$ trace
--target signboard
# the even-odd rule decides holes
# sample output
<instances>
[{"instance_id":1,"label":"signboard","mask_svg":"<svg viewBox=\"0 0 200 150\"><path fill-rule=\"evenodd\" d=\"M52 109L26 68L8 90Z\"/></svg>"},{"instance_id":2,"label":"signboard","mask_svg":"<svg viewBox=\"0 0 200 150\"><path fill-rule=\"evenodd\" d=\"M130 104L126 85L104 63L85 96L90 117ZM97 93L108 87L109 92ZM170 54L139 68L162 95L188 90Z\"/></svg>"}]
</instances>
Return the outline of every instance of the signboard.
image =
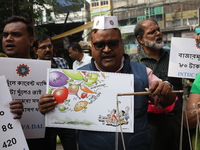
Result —
<instances>
[{"instance_id":1,"label":"signboard","mask_svg":"<svg viewBox=\"0 0 200 150\"><path fill-rule=\"evenodd\" d=\"M21 125L18 119L13 119L14 116L15 115L10 112L10 107L9 102L12 101L12 98L10 94L9 89L7 85L5 76L0 76L0 93L1 97L0 106L0 136L0 149L3 150L29 150L26 142L24 134L22 130Z\"/></svg>"},{"instance_id":2,"label":"signboard","mask_svg":"<svg viewBox=\"0 0 200 150\"><path fill-rule=\"evenodd\" d=\"M45 94L46 88L46 76L47 68L50 68L51 61L34 60L30 59L25 59L9 58L1 57L0 60L0 67L1 73L0 75L5 75L5 76L7 80L7 84L10 90L10 94L11 94L13 100L20 100L22 101L24 106L24 110L22 118L20 120L25 136L27 139L32 138L40 138L44 137L45 126L44 123L44 115L43 115L39 112L38 105L38 100L42 94Z\"/></svg>"},{"instance_id":3,"label":"signboard","mask_svg":"<svg viewBox=\"0 0 200 150\"><path fill-rule=\"evenodd\" d=\"M130 25L128 26L123 26L119 27L122 34L127 33L134 33L135 25Z\"/></svg>"},{"instance_id":4,"label":"signboard","mask_svg":"<svg viewBox=\"0 0 200 150\"><path fill-rule=\"evenodd\" d=\"M196 43L195 40L196 39L182 38L178 38L172 37L170 55L169 68L168 72L168 76L174 77L185 78L195 79L197 73L198 74L200 71L199 72L200 65L200 45ZM199 47L197 46L199 45Z\"/></svg>"},{"instance_id":5,"label":"signboard","mask_svg":"<svg viewBox=\"0 0 200 150\"><path fill-rule=\"evenodd\" d=\"M185 31L183 32L182 33L182 37L185 38L193 38L194 39L196 35L196 32L192 31Z\"/></svg>"},{"instance_id":6,"label":"signboard","mask_svg":"<svg viewBox=\"0 0 200 150\"><path fill-rule=\"evenodd\" d=\"M137 45L135 44L125 44L124 47L125 53L129 55L131 54L135 54L138 53Z\"/></svg>"},{"instance_id":7,"label":"signboard","mask_svg":"<svg viewBox=\"0 0 200 150\"><path fill-rule=\"evenodd\" d=\"M53 94L58 104L54 110L50 112L45 115L45 125L48 127L56 127L78 129L84 130L101 131L105 131L116 132L116 127L122 125L122 132L133 132L134 116L134 105L133 96L116 97L118 93L130 93L134 91L133 74L108 73L108 72L81 71L68 70L60 69L50 69L48 72L47 88L47 92ZM119 104L119 107L116 105Z\"/></svg>"}]
</instances>

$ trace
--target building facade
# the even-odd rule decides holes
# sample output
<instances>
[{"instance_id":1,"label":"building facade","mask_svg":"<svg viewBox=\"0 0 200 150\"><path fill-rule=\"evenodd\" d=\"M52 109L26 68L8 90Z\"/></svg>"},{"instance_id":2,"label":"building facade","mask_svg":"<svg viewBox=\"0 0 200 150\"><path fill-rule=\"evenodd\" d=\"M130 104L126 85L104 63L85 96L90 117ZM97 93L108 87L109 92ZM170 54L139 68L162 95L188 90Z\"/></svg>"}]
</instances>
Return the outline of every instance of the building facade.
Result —
<instances>
[{"instance_id":1,"label":"building facade","mask_svg":"<svg viewBox=\"0 0 200 150\"><path fill-rule=\"evenodd\" d=\"M199 16L200 1L198 0L113 0L112 5L113 9L112 10L113 15L117 16L119 20L119 25L122 26L135 25L136 23L146 19L153 19L157 21L164 35L164 41L166 44L170 44L171 38L172 37L189 37L194 38L195 34L194 30L196 26L199 26ZM127 34L128 39L133 39L125 42L129 43L133 43L135 42L135 38L130 32L128 36Z\"/></svg>"},{"instance_id":2,"label":"building facade","mask_svg":"<svg viewBox=\"0 0 200 150\"><path fill-rule=\"evenodd\" d=\"M158 22L159 25L163 34L163 39L166 45L170 45L171 37L181 37L194 38L196 34L194 31L195 27L199 26L200 22L200 0L91 0L90 5L91 18L94 18L95 16L107 14L105 15L113 15L118 17L120 29L121 29L123 41L126 47L132 47L130 46L136 47L131 44L138 44L134 36L134 29L136 24L141 21L147 19L152 19Z\"/></svg>"},{"instance_id":3,"label":"building facade","mask_svg":"<svg viewBox=\"0 0 200 150\"><path fill-rule=\"evenodd\" d=\"M112 15L112 0L91 0L90 3L90 13L92 21L95 16L108 15Z\"/></svg>"}]
</instances>

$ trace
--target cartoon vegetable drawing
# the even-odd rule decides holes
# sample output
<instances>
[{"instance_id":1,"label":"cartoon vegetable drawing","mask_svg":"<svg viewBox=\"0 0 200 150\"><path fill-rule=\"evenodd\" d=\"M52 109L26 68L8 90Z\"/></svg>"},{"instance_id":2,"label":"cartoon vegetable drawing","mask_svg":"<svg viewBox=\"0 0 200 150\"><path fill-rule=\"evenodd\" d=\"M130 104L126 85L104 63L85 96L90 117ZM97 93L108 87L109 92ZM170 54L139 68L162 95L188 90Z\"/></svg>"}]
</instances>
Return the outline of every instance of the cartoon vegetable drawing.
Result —
<instances>
[{"instance_id":1,"label":"cartoon vegetable drawing","mask_svg":"<svg viewBox=\"0 0 200 150\"><path fill-rule=\"evenodd\" d=\"M79 90L79 86L75 84L70 84L68 88L68 92L69 94L73 94L79 97L80 98L77 94Z\"/></svg>"},{"instance_id":2,"label":"cartoon vegetable drawing","mask_svg":"<svg viewBox=\"0 0 200 150\"><path fill-rule=\"evenodd\" d=\"M58 104L63 103L66 98L67 100L68 94L68 89L65 87L60 87L53 92L53 96L57 102Z\"/></svg>"},{"instance_id":3,"label":"cartoon vegetable drawing","mask_svg":"<svg viewBox=\"0 0 200 150\"><path fill-rule=\"evenodd\" d=\"M84 85L81 85L80 88L82 91L89 93L96 93L94 92Z\"/></svg>"},{"instance_id":4,"label":"cartoon vegetable drawing","mask_svg":"<svg viewBox=\"0 0 200 150\"><path fill-rule=\"evenodd\" d=\"M104 79L105 77L105 76L102 72L101 75Z\"/></svg>"},{"instance_id":5,"label":"cartoon vegetable drawing","mask_svg":"<svg viewBox=\"0 0 200 150\"><path fill-rule=\"evenodd\" d=\"M54 88L50 88L49 90L48 88L48 94L51 94Z\"/></svg>"},{"instance_id":6,"label":"cartoon vegetable drawing","mask_svg":"<svg viewBox=\"0 0 200 150\"><path fill-rule=\"evenodd\" d=\"M80 71L71 70L73 71L67 70L62 70L67 76L73 79L78 80L84 80L84 78L82 74L81 75Z\"/></svg>"},{"instance_id":7,"label":"cartoon vegetable drawing","mask_svg":"<svg viewBox=\"0 0 200 150\"><path fill-rule=\"evenodd\" d=\"M64 74L62 72L56 71L54 71L50 73L49 76L49 85L55 87L59 87L64 85L67 84L68 77Z\"/></svg>"},{"instance_id":8,"label":"cartoon vegetable drawing","mask_svg":"<svg viewBox=\"0 0 200 150\"><path fill-rule=\"evenodd\" d=\"M83 109L84 109L88 108L86 107L88 103L87 101L80 101L77 103L76 104L74 108L75 111L79 111Z\"/></svg>"},{"instance_id":9,"label":"cartoon vegetable drawing","mask_svg":"<svg viewBox=\"0 0 200 150\"><path fill-rule=\"evenodd\" d=\"M58 107L58 110L63 111L67 109L65 106L61 105Z\"/></svg>"},{"instance_id":10,"label":"cartoon vegetable drawing","mask_svg":"<svg viewBox=\"0 0 200 150\"><path fill-rule=\"evenodd\" d=\"M80 71L85 75L86 73L86 71Z\"/></svg>"},{"instance_id":11,"label":"cartoon vegetable drawing","mask_svg":"<svg viewBox=\"0 0 200 150\"><path fill-rule=\"evenodd\" d=\"M84 92L81 94L81 97L82 99L86 97L88 93Z\"/></svg>"},{"instance_id":12,"label":"cartoon vegetable drawing","mask_svg":"<svg viewBox=\"0 0 200 150\"><path fill-rule=\"evenodd\" d=\"M84 83L87 85L97 84L98 76L96 73L90 73L85 76L85 78L88 80Z\"/></svg>"}]
</instances>

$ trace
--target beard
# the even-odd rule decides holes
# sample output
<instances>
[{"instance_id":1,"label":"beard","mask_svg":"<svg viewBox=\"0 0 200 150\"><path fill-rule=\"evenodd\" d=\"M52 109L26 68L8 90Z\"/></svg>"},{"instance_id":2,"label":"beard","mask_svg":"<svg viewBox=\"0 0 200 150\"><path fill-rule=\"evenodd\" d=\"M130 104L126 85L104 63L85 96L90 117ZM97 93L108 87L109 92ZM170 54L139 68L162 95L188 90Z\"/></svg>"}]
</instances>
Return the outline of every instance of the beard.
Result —
<instances>
[{"instance_id":1,"label":"beard","mask_svg":"<svg viewBox=\"0 0 200 150\"><path fill-rule=\"evenodd\" d=\"M143 44L147 47L152 48L158 50L159 50L164 46L164 42L163 41L160 43L156 43L157 38L158 38L160 37L156 37L154 41L151 41L145 38L144 39L145 43Z\"/></svg>"}]
</instances>

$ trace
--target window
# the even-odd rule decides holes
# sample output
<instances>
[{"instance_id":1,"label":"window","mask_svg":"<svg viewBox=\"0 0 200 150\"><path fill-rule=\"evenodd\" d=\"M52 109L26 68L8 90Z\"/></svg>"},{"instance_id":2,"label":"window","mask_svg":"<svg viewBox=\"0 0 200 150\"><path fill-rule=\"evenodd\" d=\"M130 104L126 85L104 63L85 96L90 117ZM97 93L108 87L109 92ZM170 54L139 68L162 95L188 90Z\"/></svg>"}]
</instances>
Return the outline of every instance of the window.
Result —
<instances>
[{"instance_id":1,"label":"window","mask_svg":"<svg viewBox=\"0 0 200 150\"><path fill-rule=\"evenodd\" d=\"M108 7L102 7L101 10L101 12L106 11L108 11Z\"/></svg>"},{"instance_id":2,"label":"window","mask_svg":"<svg viewBox=\"0 0 200 150\"><path fill-rule=\"evenodd\" d=\"M92 13L96 13L99 12L99 8L94 8L93 10L92 8Z\"/></svg>"},{"instance_id":3,"label":"window","mask_svg":"<svg viewBox=\"0 0 200 150\"><path fill-rule=\"evenodd\" d=\"M140 16L138 17L137 18L137 22L139 22L145 20L146 20L146 16Z\"/></svg>"},{"instance_id":4,"label":"window","mask_svg":"<svg viewBox=\"0 0 200 150\"><path fill-rule=\"evenodd\" d=\"M99 5L99 4L98 0L92 0L92 7L100 6Z\"/></svg>"},{"instance_id":5,"label":"window","mask_svg":"<svg viewBox=\"0 0 200 150\"><path fill-rule=\"evenodd\" d=\"M146 8L146 12L145 10L146 16L148 16L159 15L163 13L163 11L162 7L149 7L151 8Z\"/></svg>"},{"instance_id":6,"label":"window","mask_svg":"<svg viewBox=\"0 0 200 150\"><path fill-rule=\"evenodd\" d=\"M108 0L101 0L101 6L104 5L108 5Z\"/></svg>"},{"instance_id":7,"label":"window","mask_svg":"<svg viewBox=\"0 0 200 150\"><path fill-rule=\"evenodd\" d=\"M154 8L155 7L149 7L151 8L146 8L146 16L150 16L155 15Z\"/></svg>"}]
</instances>

